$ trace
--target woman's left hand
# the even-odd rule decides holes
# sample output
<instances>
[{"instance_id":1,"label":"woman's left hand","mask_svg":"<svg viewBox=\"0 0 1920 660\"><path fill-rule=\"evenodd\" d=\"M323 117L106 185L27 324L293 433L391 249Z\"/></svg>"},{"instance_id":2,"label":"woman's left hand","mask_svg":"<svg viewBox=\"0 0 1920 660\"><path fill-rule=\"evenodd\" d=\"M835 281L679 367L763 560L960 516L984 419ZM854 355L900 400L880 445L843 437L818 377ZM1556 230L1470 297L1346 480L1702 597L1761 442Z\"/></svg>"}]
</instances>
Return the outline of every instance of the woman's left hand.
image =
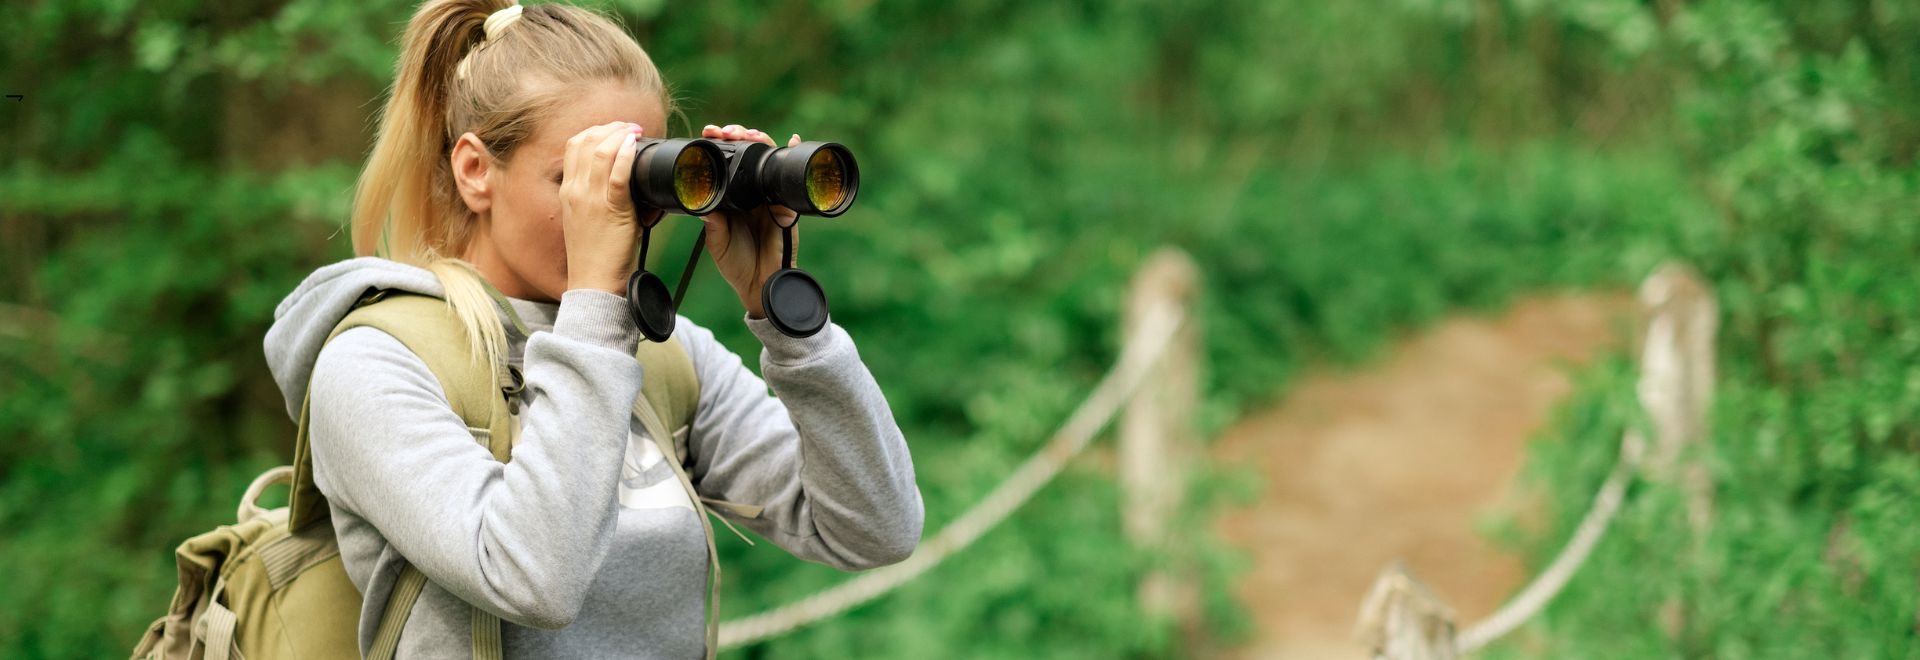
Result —
<instances>
[{"instance_id":1,"label":"woman's left hand","mask_svg":"<svg viewBox=\"0 0 1920 660\"><path fill-rule=\"evenodd\" d=\"M795 225L798 214L782 205L765 205L744 213L717 211L703 217L706 229L705 245L724 277L739 296L750 318L766 318L761 302L761 289L766 279L782 268L782 228ZM756 141L779 147L772 137L760 131L735 124L722 127L706 125L701 137L718 140ZM796 133L788 142L789 147L798 145L802 139ZM793 227L794 252L797 256L798 227Z\"/></svg>"}]
</instances>

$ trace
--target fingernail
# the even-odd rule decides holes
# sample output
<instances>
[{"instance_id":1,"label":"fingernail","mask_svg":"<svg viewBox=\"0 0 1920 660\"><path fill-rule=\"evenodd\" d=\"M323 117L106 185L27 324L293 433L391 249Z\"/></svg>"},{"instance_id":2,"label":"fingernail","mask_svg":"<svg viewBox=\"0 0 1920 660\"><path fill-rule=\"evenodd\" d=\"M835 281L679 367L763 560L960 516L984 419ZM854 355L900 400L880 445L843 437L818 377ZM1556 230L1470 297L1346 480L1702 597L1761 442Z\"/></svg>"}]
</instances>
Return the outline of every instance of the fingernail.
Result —
<instances>
[{"instance_id":1,"label":"fingernail","mask_svg":"<svg viewBox=\"0 0 1920 660\"><path fill-rule=\"evenodd\" d=\"M790 142L799 142L801 139L798 134L793 134L790 139Z\"/></svg>"},{"instance_id":2,"label":"fingernail","mask_svg":"<svg viewBox=\"0 0 1920 660\"><path fill-rule=\"evenodd\" d=\"M710 124L704 126L704 130L719 130L718 126Z\"/></svg>"}]
</instances>

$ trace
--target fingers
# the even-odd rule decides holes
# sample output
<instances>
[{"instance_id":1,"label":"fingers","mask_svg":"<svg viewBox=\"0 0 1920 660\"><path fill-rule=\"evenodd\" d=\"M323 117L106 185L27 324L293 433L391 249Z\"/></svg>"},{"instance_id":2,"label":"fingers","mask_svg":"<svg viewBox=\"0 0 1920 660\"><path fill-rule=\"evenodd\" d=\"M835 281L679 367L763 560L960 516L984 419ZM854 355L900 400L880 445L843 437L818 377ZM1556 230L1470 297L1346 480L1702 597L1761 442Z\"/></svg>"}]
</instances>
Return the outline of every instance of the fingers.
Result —
<instances>
[{"instance_id":1,"label":"fingers","mask_svg":"<svg viewBox=\"0 0 1920 660\"><path fill-rule=\"evenodd\" d=\"M664 210L656 209L637 219L638 225L644 228L650 228L656 225L664 216Z\"/></svg>"},{"instance_id":2,"label":"fingers","mask_svg":"<svg viewBox=\"0 0 1920 660\"><path fill-rule=\"evenodd\" d=\"M757 129L744 127L738 124L730 124L723 127L709 124L702 128L702 137L710 139L738 141L755 141L774 146L778 146L772 137L764 132Z\"/></svg>"},{"instance_id":3,"label":"fingers","mask_svg":"<svg viewBox=\"0 0 1920 660\"><path fill-rule=\"evenodd\" d=\"M609 201L617 207L623 204L630 204L629 187L633 164L637 153L636 143L644 132L636 125L631 131L627 132L619 146L611 166L608 182Z\"/></svg>"},{"instance_id":4,"label":"fingers","mask_svg":"<svg viewBox=\"0 0 1920 660\"><path fill-rule=\"evenodd\" d=\"M609 188L613 162L632 139L631 130L606 130L600 137L599 141L591 150L590 165L586 173L586 193L597 195L612 207L618 209L623 206L615 201Z\"/></svg>"},{"instance_id":5,"label":"fingers","mask_svg":"<svg viewBox=\"0 0 1920 660\"><path fill-rule=\"evenodd\" d=\"M769 205L768 207L775 223L780 227L787 227L794 226L798 218L798 213L783 205Z\"/></svg>"},{"instance_id":6,"label":"fingers","mask_svg":"<svg viewBox=\"0 0 1920 660\"><path fill-rule=\"evenodd\" d=\"M703 223L706 239L706 250L713 255L717 262L725 255L731 240L731 225L726 214L721 212L698 217Z\"/></svg>"},{"instance_id":7,"label":"fingers","mask_svg":"<svg viewBox=\"0 0 1920 660\"><path fill-rule=\"evenodd\" d=\"M577 193L585 190L580 187L588 184L587 176L593 166L593 154L596 148L610 132L624 124L616 122L591 127L581 131L569 139L563 167L563 187L570 187Z\"/></svg>"},{"instance_id":8,"label":"fingers","mask_svg":"<svg viewBox=\"0 0 1920 660\"><path fill-rule=\"evenodd\" d=\"M576 134L568 140L562 166L562 178L561 193L563 201L570 199L573 195L573 191L578 188L582 179L581 146L592 134L592 128Z\"/></svg>"}]
</instances>

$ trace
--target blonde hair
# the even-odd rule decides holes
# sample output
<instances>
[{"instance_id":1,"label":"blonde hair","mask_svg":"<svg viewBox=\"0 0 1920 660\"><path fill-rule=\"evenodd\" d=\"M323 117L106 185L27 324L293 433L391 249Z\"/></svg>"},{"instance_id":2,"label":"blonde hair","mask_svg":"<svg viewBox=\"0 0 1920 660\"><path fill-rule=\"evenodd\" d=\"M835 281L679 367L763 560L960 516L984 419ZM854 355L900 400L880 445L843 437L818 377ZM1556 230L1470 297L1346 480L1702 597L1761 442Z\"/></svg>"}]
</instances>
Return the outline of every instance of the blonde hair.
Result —
<instances>
[{"instance_id":1,"label":"blonde hair","mask_svg":"<svg viewBox=\"0 0 1920 660\"><path fill-rule=\"evenodd\" d=\"M479 219L457 192L450 163L450 150L459 136L472 131L496 162L505 163L568 94L592 82L622 81L659 94L668 113L674 112L673 100L659 72L644 50L613 20L589 10L561 4L526 6L519 17L487 34L484 27L490 14L516 4L511 0L428 0L420 5L405 29L395 80L380 119L376 142L357 183L351 222L355 255L374 255L430 269L443 285L447 302L461 320L476 353L496 364L506 345L504 330L494 311L495 304L476 271L459 257L465 252Z\"/></svg>"}]
</instances>

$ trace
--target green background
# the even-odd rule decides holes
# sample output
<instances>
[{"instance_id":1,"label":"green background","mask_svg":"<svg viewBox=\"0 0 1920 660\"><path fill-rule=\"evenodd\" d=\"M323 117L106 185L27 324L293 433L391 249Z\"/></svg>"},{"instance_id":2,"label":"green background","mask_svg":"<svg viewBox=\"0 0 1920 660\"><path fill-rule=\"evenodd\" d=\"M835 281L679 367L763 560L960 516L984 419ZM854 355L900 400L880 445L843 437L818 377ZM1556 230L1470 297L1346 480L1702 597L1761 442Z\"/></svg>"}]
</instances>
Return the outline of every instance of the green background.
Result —
<instances>
[{"instance_id":1,"label":"green background","mask_svg":"<svg viewBox=\"0 0 1920 660\"><path fill-rule=\"evenodd\" d=\"M1683 503L1670 493L1640 487L1591 562L1556 603L1495 654L1548 657L1916 657L1920 578L1920 293L1909 267L1920 251L1920 5L1890 0L1485 0L1140 2L610 1L682 95L691 124L738 123L852 145L867 183L852 214L806 224L805 262L826 287L911 438L931 532L957 515L1033 451L1115 357L1124 280L1159 245L1183 247L1202 265L1206 433L1279 396L1306 363L1366 360L1387 338L1455 311L1496 309L1516 295L1554 287L1627 288L1664 259L1686 259L1716 285L1724 311L1711 466L1720 518L1700 548L1685 547ZM124 655L173 590L170 547L224 520L252 475L289 459L292 431L258 348L275 304L311 269L351 255L343 220L411 1L10 0L0 55L0 103L0 559L0 657L98 657ZM1244 639L1249 625L1225 588L1242 562L1206 533L1211 510L1248 492L1256 477L1228 470L1205 480L1182 517L1205 585L1205 626L1187 634L1133 612L1133 581L1154 560L1126 547L1111 471L1082 461L981 542L904 589L841 618L737 653L735 657L1152 657L1192 655ZM1620 431L1635 423L1631 361L1623 354L1588 369L1530 459L1529 475L1547 492L1547 527L1503 535L1537 567L1560 546L1612 462ZM734 541L726 546L728 615L747 614L844 579L839 573ZM686 312L746 355L757 350L710 265Z\"/></svg>"}]
</instances>

